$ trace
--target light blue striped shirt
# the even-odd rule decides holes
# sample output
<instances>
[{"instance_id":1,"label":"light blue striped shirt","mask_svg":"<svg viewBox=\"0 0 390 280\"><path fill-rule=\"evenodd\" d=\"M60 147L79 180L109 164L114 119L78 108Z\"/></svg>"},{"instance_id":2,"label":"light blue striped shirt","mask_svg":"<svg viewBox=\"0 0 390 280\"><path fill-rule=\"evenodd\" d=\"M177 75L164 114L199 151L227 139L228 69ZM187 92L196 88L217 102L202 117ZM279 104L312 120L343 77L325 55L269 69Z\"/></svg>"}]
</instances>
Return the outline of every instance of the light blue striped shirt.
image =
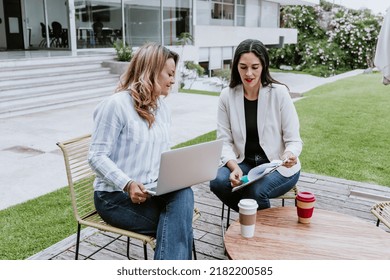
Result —
<instances>
[{"instance_id":1,"label":"light blue striped shirt","mask_svg":"<svg viewBox=\"0 0 390 280\"><path fill-rule=\"evenodd\" d=\"M170 139L169 130L171 122L171 118L170 111L163 97L158 100L158 108L155 112L155 121L150 129L148 126L148 122L141 118L134 108L133 100L128 92L121 92L113 95L102 101L95 110L94 115L94 130L92 134L92 141L90 147L88 160L91 167L97 175L94 184L95 191L122 191L126 184L131 180L144 184L153 182L157 179L159 170L160 160L160 156L162 152L170 149Z\"/></svg>"}]
</instances>

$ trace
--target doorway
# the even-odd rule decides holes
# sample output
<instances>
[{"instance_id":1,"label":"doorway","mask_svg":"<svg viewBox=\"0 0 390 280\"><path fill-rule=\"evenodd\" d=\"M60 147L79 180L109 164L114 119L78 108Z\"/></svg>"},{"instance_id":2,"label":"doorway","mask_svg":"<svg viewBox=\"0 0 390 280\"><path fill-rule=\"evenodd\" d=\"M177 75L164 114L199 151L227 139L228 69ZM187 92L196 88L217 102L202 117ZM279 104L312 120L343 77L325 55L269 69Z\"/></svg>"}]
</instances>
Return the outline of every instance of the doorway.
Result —
<instances>
[{"instance_id":1,"label":"doorway","mask_svg":"<svg viewBox=\"0 0 390 280\"><path fill-rule=\"evenodd\" d=\"M4 14L5 28L7 44L7 49L11 50L20 49L24 49L24 43L23 30L22 19L21 4L20 0L3 0L4 10Z\"/></svg>"}]
</instances>

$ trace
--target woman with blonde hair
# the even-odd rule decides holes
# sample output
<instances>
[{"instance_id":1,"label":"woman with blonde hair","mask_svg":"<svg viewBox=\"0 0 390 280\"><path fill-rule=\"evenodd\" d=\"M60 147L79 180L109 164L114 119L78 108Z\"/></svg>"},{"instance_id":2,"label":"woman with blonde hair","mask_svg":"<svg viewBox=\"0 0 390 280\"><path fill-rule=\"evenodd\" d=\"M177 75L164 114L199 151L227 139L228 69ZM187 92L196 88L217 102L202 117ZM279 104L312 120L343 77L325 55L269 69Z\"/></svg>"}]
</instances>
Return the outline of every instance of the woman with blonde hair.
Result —
<instances>
[{"instance_id":1,"label":"woman with blonde hair","mask_svg":"<svg viewBox=\"0 0 390 280\"><path fill-rule=\"evenodd\" d=\"M193 238L192 223L194 200L191 188L187 188L160 196L150 196L145 190L144 185L157 180L161 153L170 149L170 140L169 129L171 121L170 112L163 97L167 96L174 81L178 55L161 45L154 43L148 43L137 50L133 57L127 70L121 78L117 93L107 98L98 105L94 113L94 127L89 155L89 163L97 175L94 184L94 196L96 209L103 220L114 226L144 234L156 236L157 241L154 259L191 259Z\"/></svg>"}]
</instances>

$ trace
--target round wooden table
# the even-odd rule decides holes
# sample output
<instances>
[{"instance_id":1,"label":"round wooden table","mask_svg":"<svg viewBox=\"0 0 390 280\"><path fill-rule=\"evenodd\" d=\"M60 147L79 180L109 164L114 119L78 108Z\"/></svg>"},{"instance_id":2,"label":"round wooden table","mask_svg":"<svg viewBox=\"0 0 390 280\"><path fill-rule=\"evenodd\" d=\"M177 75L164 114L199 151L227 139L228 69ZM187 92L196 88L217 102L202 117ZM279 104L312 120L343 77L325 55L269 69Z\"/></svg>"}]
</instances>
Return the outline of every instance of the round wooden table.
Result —
<instances>
[{"instance_id":1,"label":"round wooden table","mask_svg":"<svg viewBox=\"0 0 390 280\"><path fill-rule=\"evenodd\" d=\"M318 209L314 209L313 216L310 224L299 224L295 207L275 207L257 212L255 235L251 238L243 238L240 233L240 225L238 220L231 224L225 234L224 242L229 259L246 260L287 260L291 259L302 260L326 259L333 260L345 259L349 260L356 259L362 260L375 259L390 259L390 234L375 225L356 217L335 212Z\"/></svg>"}]
</instances>

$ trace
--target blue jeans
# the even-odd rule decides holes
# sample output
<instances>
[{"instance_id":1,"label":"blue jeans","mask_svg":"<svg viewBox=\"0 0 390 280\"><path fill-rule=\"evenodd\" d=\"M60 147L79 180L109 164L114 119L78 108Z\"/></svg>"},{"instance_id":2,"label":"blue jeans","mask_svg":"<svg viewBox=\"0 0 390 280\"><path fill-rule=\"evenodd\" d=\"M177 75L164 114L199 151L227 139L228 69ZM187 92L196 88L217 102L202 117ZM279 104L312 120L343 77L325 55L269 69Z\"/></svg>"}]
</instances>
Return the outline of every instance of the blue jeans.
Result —
<instances>
[{"instance_id":1,"label":"blue jeans","mask_svg":"<svg viewBox=\"0 0 390 280\"><path fill-rule=\"evenodd\" d=\"M265 209L270 207L270 198L275 198L284 194L293 188L300 176L300 171L290 177L285 177L276 171L271 173L259 180L235 192L232 192L232 187L229 178L231 172L229 168L224 166L218 169L217 177L210 182L210 189L224 204L238 212L238 204L241 199L248 198L255 199L258 204L258 210ZM238 165L242 170L245 176L254 166L244 161Z\"/></svg>"},{"instance_id":2,"label":"blue jeans","mask_svg":"<svg viewBox=\"0 0 390 280\"><path fill-rule=\"evenodd\" d=\"M113 226L124 229L144 234L155 236L157 240L154 256L154 260L188 260L192 259L192 254L193 234L192 223L194 204L194 198L192 188L186 188L181 190L163 195L151 197L141 204L133 204L126 192L113 192L95 191L94 196L95 208L104 221Z\"/></svg>"}]
</instances>

